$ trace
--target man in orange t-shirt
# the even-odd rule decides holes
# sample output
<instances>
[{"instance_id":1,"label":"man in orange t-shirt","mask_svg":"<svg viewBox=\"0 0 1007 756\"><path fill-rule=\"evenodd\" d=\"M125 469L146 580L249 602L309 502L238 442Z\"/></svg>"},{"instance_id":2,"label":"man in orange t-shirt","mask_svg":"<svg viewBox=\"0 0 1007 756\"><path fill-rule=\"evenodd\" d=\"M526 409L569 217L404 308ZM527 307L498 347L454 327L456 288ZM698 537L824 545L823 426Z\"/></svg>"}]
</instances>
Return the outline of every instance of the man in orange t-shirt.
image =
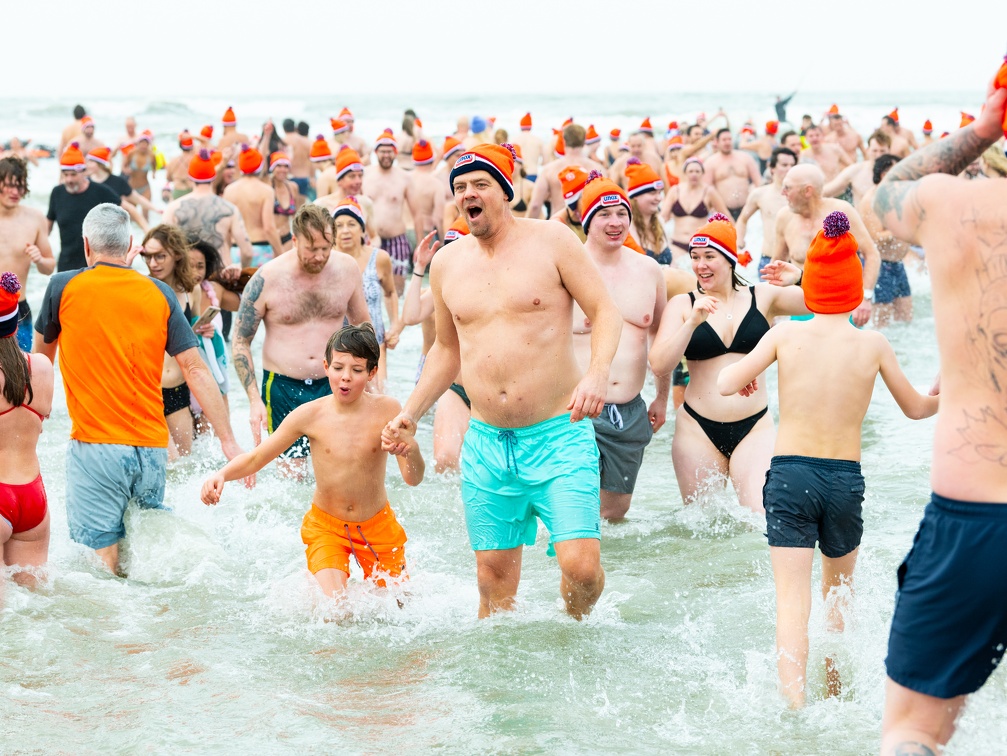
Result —
<instances>
[{"instance_id":1,"label":"man in orange t-shirt","mask_svg":"<svg viewBox=\"0 0 1007 756\"><path fill-rule=\"evenodd\" d=\"M234 438L218 386L198 353L196 338L174 292L163 283L132 270L127 261L132 242L129 215L119 207L106 203L97 205L85 217L82 230L87 268L57 273L50 279L36 323L35 350L55 361L57 351L72 427L67 456L66 508L71 539L94 549L112 571L118 571L118 542L124 535L123 516L128 503L135 499L142 507L161 508L164 494L168 434L160 386L164 352L176 358L190 388L216 432L228 460L242 452Z\"/></svg>"}]
</instances>

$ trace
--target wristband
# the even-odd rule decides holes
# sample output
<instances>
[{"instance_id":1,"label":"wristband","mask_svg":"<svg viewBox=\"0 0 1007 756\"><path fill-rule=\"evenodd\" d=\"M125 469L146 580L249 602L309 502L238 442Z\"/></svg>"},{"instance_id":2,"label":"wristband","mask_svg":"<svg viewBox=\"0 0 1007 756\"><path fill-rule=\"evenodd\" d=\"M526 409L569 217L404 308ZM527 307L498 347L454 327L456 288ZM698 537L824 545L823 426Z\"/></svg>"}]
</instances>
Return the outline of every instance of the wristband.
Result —
<instances>
[{"instance_id":1,"label":"wristband","mask_svg":"<svg viewBox=\"0 0 1007 756\"><path fill-rule=\"evenodd\" d=\"M414 276L418 276L422 278L425 276L425 271L416 271L414 270L413 274Z\"/></svg>"},{"instance_id":2,"label":"wristband","mask_svg":"<svg viewBox=\"0 0 1007 756\"><path fill-rule=\"evenodd\" d=\"M801 287L803 279L803 269L802 269L799 276L798 280L795 282L795 286Z\"/></svg>"},{"instance_id":3,"label":"wristband","mask_svg":"<svg viewBox=\"0 0 1007 756\"><path fill-rule=\"evenodd\" d=\"M874 291L869 289L865 289L863 293L864 299L868 301L873 301Z\"/></svg>"}]
</instances>

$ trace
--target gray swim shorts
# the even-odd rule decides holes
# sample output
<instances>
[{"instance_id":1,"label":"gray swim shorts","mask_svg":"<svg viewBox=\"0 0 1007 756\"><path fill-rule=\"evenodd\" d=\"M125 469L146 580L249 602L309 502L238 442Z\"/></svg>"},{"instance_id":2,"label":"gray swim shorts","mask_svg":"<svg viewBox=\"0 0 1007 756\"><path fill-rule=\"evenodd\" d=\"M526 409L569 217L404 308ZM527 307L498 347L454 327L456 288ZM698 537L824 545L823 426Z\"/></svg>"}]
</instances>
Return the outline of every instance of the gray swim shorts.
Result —
<instances>
[{"instance_id":1,"label":"gray swim shorts","mask_svg":"<svg viewBox=\"0 0 1007 756\"><path fill-rule=\"evenodd\" d=\"M643 460L644 450L653 437L653 430L649 420L647 406L640 395L626 404L605 404L602 413L593 421L600 459L601 490L617 493L632 493Z\"/></svg>"}]
</instances>

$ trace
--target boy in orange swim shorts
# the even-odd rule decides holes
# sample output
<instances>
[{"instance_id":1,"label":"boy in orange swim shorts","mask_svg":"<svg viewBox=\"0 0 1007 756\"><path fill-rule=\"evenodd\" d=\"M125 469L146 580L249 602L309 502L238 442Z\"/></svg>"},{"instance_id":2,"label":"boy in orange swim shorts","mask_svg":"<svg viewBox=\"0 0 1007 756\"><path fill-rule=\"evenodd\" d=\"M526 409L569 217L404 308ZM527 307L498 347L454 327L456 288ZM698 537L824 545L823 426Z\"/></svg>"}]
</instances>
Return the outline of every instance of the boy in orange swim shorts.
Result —
<instances>
[{"instance_id":1,"label":"boy in orange swim shorts","mask_svg":"<svg viewBox=\"0 0 1007 756\"><path fill-rule=\"evenodd\" d=\"M237 456L203 483L201 498L206 505L218 503L225 483L255 474L303 435L309 439L316 486L313 502L303 521L301 536L305 544L308 566L327 596L335 596L346 588L351 554L369 579L375 570L393 577L404 573L406 535L390 507L384 483L388 453L380 448L381 429L402 410L398 401L392 397L365 393L365 387L376 374L380 352L373 327L368 323L361 326L349 326L333 334L326 347L324 365L333 393L298 407L285 418L275 432L252 451ZM397 456L400 472L407 485L417 486L424 476L424 461L415 439L409 436L405 450Z\"/></svg>"}]
</instances>

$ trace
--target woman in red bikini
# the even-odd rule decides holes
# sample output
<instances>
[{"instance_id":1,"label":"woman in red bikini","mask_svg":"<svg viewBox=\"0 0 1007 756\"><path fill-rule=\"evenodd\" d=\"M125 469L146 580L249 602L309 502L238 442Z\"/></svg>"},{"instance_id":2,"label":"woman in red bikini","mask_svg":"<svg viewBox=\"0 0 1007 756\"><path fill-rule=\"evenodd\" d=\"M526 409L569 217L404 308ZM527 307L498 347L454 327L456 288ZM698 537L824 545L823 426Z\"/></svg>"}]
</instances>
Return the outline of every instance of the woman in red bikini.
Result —
<instances>
[{"instance_id":1,"label":"woman in red bikini","mask_svg":"<svg viewBox=\"0 0 1007 756\"><path fill-rule=\"evenodd\" d=\"M42 481L36 447L43 421L50 412L53 394L53 366L44 355L21 352L16 339L17 321L17 303L21 286L16 274L5 272L0 277L0 403L0 537L5 565L32 568L43 566L48 557L49 519L45 489ZM14 581L33 589L37 575L26 571L16 571ZM0 593L4 583L0 579Z\"/></svg>"}]
</instances>

